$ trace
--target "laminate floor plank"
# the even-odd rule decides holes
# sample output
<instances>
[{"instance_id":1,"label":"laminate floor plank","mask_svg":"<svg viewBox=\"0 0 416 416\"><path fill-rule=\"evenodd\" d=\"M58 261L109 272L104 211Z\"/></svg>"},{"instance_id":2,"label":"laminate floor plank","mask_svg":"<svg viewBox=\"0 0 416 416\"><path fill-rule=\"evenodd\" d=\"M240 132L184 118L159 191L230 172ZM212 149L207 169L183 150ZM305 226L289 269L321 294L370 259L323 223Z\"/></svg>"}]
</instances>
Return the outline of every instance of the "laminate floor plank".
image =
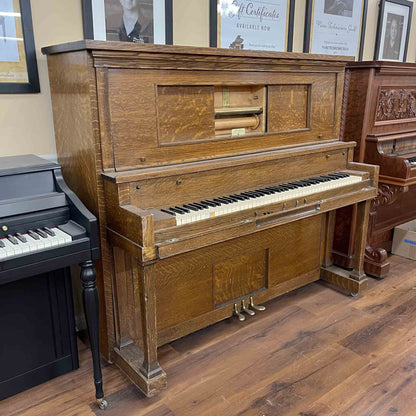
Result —
<instances>
[{"instance_id":1,"label":"laminate floor plank","mask_svg":"<svg viewBox=\"0 0 416 416\"><path fill-rule=\"evenodd\" d=\"M416 416L416 294L416 262L391 255L391 274L383 280L369 279L369 288L362 296L354 298L339 292L324 283L313 283L267 303L267 310L241 323L235 317L218 323L160 348L159 359L168 376L168 388L155 398L145 398L115 366L103 363L104 386L109 408L104 411L98 409L94 400L90 351L80 342L80 369L0 402L0 416L244 416Z\"/></svg>"}]
</instances>

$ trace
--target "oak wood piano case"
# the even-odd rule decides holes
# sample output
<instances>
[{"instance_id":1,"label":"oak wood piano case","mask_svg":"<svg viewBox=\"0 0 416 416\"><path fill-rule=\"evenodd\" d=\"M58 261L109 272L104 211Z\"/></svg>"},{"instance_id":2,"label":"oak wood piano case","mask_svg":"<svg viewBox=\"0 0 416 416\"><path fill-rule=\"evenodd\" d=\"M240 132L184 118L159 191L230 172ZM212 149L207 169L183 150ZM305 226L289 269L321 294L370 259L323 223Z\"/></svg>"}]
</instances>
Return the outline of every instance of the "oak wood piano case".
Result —
<instances>
[{"instance_id":1,"label":"oak wood piano case","mask_svg":"<svg viewBox=\"0 0 416 416\"><path fill-rule=\"evenodd\" d=\"M363 254L370 200L375 194L378 172L376 167L352 162L353 143L339 142L339 136L344 70L348 58L290 53L260 52L86 41L42 49L48 59L58 156L70 185L99 218L101 227L102 267L99 275L106 301L107 356L119 365L140 389L150 396L166 385L166 375L157 362L157 347L241 311L241 302L262 302L321 278L357 294L366 284L362 256L357 256L353 272L346 272L332 265L331 253L335 208L358 203L358 216L355 249ZM334 172L343 172L356 181L345 186L322 189L318 192L231 211L223 215L210 214L207 218L183 222L169 212L169 207L182 206Z\"/></svg>"}]
</instances>

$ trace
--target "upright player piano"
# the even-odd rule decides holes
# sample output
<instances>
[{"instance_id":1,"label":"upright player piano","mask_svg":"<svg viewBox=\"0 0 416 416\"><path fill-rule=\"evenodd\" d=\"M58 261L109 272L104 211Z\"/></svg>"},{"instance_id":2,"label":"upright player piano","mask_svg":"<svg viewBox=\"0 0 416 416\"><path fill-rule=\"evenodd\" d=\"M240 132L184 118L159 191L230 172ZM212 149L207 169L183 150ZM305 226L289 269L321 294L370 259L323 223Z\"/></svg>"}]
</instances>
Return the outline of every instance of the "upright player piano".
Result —
<instances>
[{"instance_id":1,"label":"upright player piano","mask_svg":"<svg viewBox=\"0 0 416 416\"><path fill-rule=\"evenodd\" d=\"M91 345L97 402L102 409L108 405L104 399L100 363L98 321L98 302L94 262L99 256L97 221L65 183L60 166L33 155L0 157L0 328L2 338L0 352L0 400L78 367L78 362L73 321L71 288L68 267L75 264L80 264L84 306Z\"/></svg>"},{"instance_id":2,"label":"upright player piano","mask_svg":"<svg viewBox=\"0 0 416 416\"><path fill-rule=\"evenodd\" d=\"M42 49L47 54L58 152L67 181L99 218L102 255L101 279L105 290L108 343L108 355L146 395L151 396L165 386L167 376L158 363L157 347L235 314L241 321L263 309L260 303L321 278L355 294L365 287L367 280L363 270L363 256L357 254L353 270L349 273L332 265L331 252L335 210L346 205L358 204L355 252L363 254L370 198L376 196L378 167L352 162L353 143L339 142L345 57L134 44L92 41L83 41Z\"/></svg>"},{"instance_id":3,"label":"upright player piano","mask_svg":"<svg viewBox=\"0 0 416 416\"><path fill-rule=\"evenodd\" d=\"M368 238L365 254L365 272L378 277L385 277L390 269L386 253L391 250L393 227L416 218L416 65L411 63L400 63L375 61L348 63L346 73L346 114L343 125L343 140L358 142L354 154L354 161L380 165L380 179L377 197L371 202ZM355 218L355 208L349 207L338 211L334 249L334 263L349 268L353 267L353 241Z\"/></svg>"}]
</instances>

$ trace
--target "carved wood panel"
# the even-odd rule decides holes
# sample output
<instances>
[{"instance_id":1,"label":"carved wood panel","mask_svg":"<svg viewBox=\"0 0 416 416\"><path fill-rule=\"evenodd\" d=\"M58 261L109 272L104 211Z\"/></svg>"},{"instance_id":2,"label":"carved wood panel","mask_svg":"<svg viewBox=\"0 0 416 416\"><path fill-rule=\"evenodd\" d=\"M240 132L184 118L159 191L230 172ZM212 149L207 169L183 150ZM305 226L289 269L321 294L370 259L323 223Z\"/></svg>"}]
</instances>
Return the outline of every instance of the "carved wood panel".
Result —
<instances>
[{"instance_id":1,"label":"carved wood panel","mask_svg":"<svg viewBox=\"0 0 416 416\"><path fill-rule=\"evenodd\" d=\"M416 89L412 88L381 88L379 92L376 116L376 122L382 121L399 120L407 119L416 117Z\"/></svg>"}]
</instances>

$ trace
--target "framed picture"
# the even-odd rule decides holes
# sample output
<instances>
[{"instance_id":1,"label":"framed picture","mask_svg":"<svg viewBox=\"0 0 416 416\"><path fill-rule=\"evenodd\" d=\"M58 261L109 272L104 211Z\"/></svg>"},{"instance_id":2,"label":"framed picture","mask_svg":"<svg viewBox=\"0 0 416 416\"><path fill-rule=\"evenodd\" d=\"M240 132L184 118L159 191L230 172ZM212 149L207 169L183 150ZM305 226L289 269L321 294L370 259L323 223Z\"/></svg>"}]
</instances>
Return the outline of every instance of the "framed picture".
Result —
<instances>
[{"instance_id":1,"label":"framed picture","mask_svg":"<svg viewBox=\"0 0 416 416\"><path fill-rule=\"evenodd\" d=\"M82 0L84 33L84 38L99 40L133 42L140 43L173 44L172 11L172 0Z\"/></svg>"},{"instance_id":2,"label":"framed picture","mask_svg":"<svg viewBox=\"0 0 416 416\"><path fill-rule=\"evenodd\" d=\"M40 92L38 73L33 33L31 13L30 0L0 0L0 93L35 93Z\"/></svg>"},{"instance_id":3,"label":"framed picture","mask_svg":"<svg viewBox=\"0 0 416 416\"><path fill-rule=\"evenodd\" d=\"M374 58L376 60L385 60L402 62L406 60L411 21L413 2L405 0L380 0Z\"/></svg>"},{"instance_id":4,"label":"framed picture","mask_svg":"<svg viewBox=\"0 0 416 416\"><path fill-rule=\"evenodd\" d=\"M292 51L294 15L295 0L269 0L263 1L227 0L210 0L210 46L222 48L279 51Z\"/></svg>"},{"instance_id":5,"label":"framed picture","mask_svg":"<svg viewBox=\"0 0 416 416\"><path fill-rule=\"evenodd\" d=\"M332 55L354 56L357 60L362 60L364 41L367 10L367 0L307 0L306 5L304 45L304 52Z\"/></svg>"}]
</instances>

